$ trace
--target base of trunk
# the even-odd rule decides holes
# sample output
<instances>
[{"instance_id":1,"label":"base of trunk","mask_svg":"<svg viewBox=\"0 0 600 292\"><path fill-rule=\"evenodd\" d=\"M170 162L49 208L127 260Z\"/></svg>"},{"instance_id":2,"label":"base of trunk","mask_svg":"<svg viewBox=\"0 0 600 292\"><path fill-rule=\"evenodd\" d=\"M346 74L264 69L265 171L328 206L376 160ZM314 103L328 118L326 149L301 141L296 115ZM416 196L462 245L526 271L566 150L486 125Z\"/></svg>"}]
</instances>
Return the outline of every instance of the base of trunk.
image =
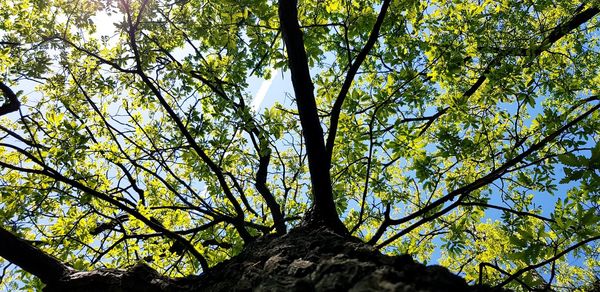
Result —
<instances>
[{"instance_id":1,"label":"base of trunk","mask_svg":"<svg viewBox=\"0 0 600 292\"><path fill-rule=\"evenodd\" d=\"M297 228L282 236L268 236L260 238L245 248L239 255L212 268L210 272L197 276L179 279L173 279L162 277L155 271L144 265L138 265L126 271L116 270L103 270L75 273L57 283L49 283L44 291L250 291L416 291L502 291L484 286L470 286L460 277L453 274L441 266L427 266L414 262L409 255L395 256L387 256L382 254L355 238L341 236L322 228Z\"/></svg>"}]
</instances>

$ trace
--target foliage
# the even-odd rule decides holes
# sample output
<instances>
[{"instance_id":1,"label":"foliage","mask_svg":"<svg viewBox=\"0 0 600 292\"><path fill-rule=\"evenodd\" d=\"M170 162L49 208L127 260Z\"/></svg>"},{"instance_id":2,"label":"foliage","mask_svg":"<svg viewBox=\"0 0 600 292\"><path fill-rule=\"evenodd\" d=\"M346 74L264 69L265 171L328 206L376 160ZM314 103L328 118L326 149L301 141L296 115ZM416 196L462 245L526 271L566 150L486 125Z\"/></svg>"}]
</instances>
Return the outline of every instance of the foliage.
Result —
<instances>
[{"instance_id":1,"label":"foliage","mask_svg":"<svg viewBox=\"0 0 600 292\"><path fill-rule=\"evenodd\" d=\"M351 233L390 253L408 253L425 262L436 260L470 280L519 289L541 288L572 289L591 284L600 272L600 207L600 131L598 2L485 0L428 1L304 0L298 3L298 14L319 117L320 139L328 154L319 168L329 169L333 199L340 218ZM294 73L293 47L285 43L276 1L50 0L0 0L0 83L14 89L21 105L18 111L0 117L0 219L4 227L75 268L126 267L143 260L169 277L196 274L238 253L254 237L295 227L313 206L314 187L307 134L298 88L289 87L290 96L274 96L275 106L255 111L251 107L250 82L271 78L276 69ZM4 285L42 285L25 272L8 267ZM3 104L12 102L4 89ZM299 84L310 92L312 83Z\"/></svg>"}]
</instances>

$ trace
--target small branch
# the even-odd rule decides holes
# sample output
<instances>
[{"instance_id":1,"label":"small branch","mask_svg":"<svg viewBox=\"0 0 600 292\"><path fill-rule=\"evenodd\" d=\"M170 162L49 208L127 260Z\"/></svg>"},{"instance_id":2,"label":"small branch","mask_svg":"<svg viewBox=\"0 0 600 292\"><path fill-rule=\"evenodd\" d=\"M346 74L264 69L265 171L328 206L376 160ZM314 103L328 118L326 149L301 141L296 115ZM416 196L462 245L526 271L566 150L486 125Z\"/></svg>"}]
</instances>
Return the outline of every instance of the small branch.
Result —
<instances>
[{"instance_id":1,"label":"small branch","mask_svg":"<svg viewBox=\"0 0 600 292\"><path fill-rule=\"evenodd\" d=\"M483 285L482 280L483 282L483 275L484 267L490 267L505 275L509 275L511 274L498 266L490 263L483 262L479 264L479 276L478 283L479 285ZM516 281L525 287L529 291L533 291L533 289L528 285L524 282L519 279L516 279Z\"/></svg>"},{"instance_id":2,"label":"small branch","mask_svg":"<svg viewBox=\"0 0 600 292\"><path fill-rule=\"evenodd\" d=\"M516 280L523 274L527 272L543 266L547 264L551 263L557 260L568 253L590 242L600 239L600 234L599 236L595 236L582 241L578 243L573 245L552 257L548 259L537 264L526 267L519 270L513 274L505 280L496 286L495 288L500 288L504 286L514 280Z\"/></svg>"},{"instance_id":3,"label":"small branch","mask_svg":"<svg viewBox=\"0 0 600 292\"><path fill-rule=\"evenodd\" d=\"M515 214L519 216L528 216L533 217L546 222L550 222L555 223L555 220L548 218L535 214L527 212L514 210L509 208L504 207L485 203L475 202L464 202L459 205L464 206L477 206L486 208L495 209Z\"/></svg>"},{"instance_id":4,"label":"small branch","mask_svg":"<svg viewBox=\"0 0 600 292\"><path fill-rule=\"evenodd\" d=\"M350 234L352 234L359 229L366 219L362 220L365 212L365 206L367 199L367 195L368 193L372 167L373 161L374 141L373 128L373 124L375 120L374 114L369 124L369 153L367 159L367 166L361 202L359 214L357 222L350 230Z\"/></svg>"}]
</instances>

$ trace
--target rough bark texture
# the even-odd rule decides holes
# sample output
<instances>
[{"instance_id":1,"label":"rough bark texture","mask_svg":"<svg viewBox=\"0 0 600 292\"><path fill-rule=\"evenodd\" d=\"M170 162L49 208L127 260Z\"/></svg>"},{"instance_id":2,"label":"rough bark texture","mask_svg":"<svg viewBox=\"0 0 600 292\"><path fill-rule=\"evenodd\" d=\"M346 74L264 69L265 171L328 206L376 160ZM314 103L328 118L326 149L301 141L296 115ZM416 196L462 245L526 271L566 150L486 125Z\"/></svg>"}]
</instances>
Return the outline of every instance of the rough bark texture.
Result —
<instances>
[{"instance_id":1,"label":"rough bark texture","mask_svg":"<svg viewBox=\"0 0 600 292\"><path fill-rule=\"evenodd\" d=\"M341 236L322 228L298 228L285 235L264 237L249 245L242 253L228 261L218 264L210 272L199 276L182 279L169 279L163 277L145 265L138 265L126 271L109 270L75 273L57 283L49 283L44 291L284 291L288 292L295 291L502 291L480 286L468 286L464 280L440 266L426 266L414 262L410 256L385 256L357 239Z\"/></svg>"}]
</instances>

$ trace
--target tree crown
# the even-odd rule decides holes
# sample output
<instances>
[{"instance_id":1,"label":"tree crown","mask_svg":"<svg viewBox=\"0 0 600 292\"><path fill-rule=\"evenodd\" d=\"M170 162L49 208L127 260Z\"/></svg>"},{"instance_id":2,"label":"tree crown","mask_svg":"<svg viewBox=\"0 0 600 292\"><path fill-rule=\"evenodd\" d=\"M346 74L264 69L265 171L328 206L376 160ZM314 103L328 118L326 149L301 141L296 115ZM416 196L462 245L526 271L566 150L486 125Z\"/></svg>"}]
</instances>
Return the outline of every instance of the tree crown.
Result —
<instances>
[{"instance_id":1,"label":"tree crown","mask_svg":"<svg viewBox=\"0 0 600 292\"><path fill-rule=\"evenodd\" d=\"M468 280L522 289L580 287L594 281L599 271L600 151L598 1L577 3L572 1L338 1L247 1L164 0L74 1L0 0L0 184L0 256L42 279L54 276L27 266L27 258L11 257L8 246L48 254L76 270L130 266L142 261L170 277L197 274L234 255L259 236L271 233L283 234L298 224L324 225L341 234L352 234L389 253L410 253L423 262L434 258ZM253 109L249 81L273 78L273 72L285 72L289 89L266 108ZM41 283L12 268L6 277L33 286Z\"/></svg>"}]
</instances>

